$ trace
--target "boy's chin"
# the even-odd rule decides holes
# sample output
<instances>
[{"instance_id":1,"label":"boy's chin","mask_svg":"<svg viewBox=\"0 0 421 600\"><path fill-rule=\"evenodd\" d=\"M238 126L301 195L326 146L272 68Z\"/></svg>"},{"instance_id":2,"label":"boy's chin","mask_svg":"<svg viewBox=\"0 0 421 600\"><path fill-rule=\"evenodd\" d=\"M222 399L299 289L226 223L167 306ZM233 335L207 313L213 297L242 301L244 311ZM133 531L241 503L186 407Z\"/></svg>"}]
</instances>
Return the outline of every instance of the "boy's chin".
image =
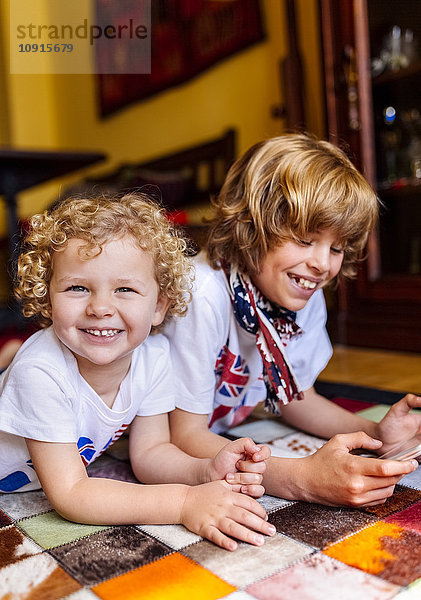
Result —
<instances>
[{"instance_id":1,"label":"boy's chin","mask_svg":"<svg viewBox=\"0 0 421 600\"><path fill-rule=\"evenodd\" d=\"M277 303L281 306L292 312L296 312L303 309L307 304L313 294L311 294L304 298L288 298L285 303Z\"/></svg>"}]
</instances>

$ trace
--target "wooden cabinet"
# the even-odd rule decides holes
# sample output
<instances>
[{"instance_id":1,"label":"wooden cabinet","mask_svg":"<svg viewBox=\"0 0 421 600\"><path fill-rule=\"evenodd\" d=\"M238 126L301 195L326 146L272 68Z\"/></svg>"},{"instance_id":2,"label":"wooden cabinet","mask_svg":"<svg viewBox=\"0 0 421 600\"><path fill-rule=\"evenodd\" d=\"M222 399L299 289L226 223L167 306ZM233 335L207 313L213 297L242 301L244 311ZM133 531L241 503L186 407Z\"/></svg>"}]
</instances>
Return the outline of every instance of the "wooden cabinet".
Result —
<instances>
[{"instance_id":1,"label":"wooden cabinet","mask_svg":"<svg viewBox=\"0 0 421 600\"><path fill-rule=\"evenodd\" d=\"M336 341L350 345L368 346L397 350L421 351L421 43L421 1L414 0L320 0L321 36L323 49L326 99L326 120L329 139L343 147L375 188L382 202L379 224L368 244L368 258L360 267L357 279L340 287L338 291L338 308L335 325Z\"/></svg>"}]
</instances>

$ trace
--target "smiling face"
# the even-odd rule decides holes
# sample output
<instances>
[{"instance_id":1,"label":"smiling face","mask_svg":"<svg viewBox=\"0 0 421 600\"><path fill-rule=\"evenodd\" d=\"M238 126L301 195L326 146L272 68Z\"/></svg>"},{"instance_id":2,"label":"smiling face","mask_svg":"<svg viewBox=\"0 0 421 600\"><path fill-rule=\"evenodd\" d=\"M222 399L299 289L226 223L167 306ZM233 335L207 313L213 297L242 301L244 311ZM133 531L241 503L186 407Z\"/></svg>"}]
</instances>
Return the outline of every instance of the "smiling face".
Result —
<instances>
[{"instance_id":1,"label":"smiling face","mask_svg":"<svg viewBox=\"0 0 421 600\"><path fill-rule=\"evenodd\" d=\"M160 324L164 318L168 305L168 300L159 296L158 284L155 279L153 259L150 255L136 246L134 240L129 238L112 240L102 246L102 252L97 256L84 260L80 257L79 249L87 243L83 240L75 238L70 240L64 251L56 252L53 259L53 272L49 288L53 328L60 341L69 348L76 358L81 373L102 366L114 366L126 373L129 367L133 350L143 342L149 334L151 326Z\"/></svg>"},{"instance_id":2,"label":"smiling face","mask_svg":"<svg viewBox=\"0 0 421 600\"><path fill-rule=\"evenodd\" d=\"M305 240L299 241L291 240L284 243L280 246L269 251L263 260L260 272L252 278L253 282L263 294L271 301L292 311L296 311L302 309L316 290L322 288L339 273L343 259L343 251L334 234L327 229L320 232L309 234Z\"/></svg>"}]
</instances>

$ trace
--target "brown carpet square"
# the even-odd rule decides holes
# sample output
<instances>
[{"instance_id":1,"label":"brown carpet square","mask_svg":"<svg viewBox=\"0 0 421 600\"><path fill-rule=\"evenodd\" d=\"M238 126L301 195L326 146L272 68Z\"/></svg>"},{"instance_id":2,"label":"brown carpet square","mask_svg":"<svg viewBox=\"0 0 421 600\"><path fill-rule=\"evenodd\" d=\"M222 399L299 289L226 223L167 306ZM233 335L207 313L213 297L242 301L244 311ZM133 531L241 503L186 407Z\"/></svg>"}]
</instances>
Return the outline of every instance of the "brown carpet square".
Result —
<instances>
[{"instance_id":1,"label":"brown carpet square","mask_svg":"<svg viewBox=\"0 0 421 600\"><path fill-rule=\"evenodd\" d=\"M269 522L276 526L277 531L317 548L322 548L360 529L377 520L374 516L352 509L344 508L337 508L302 502L299 502L269 514Z\"/></svg>"},{"instance_id":2,"label":"brown carpet square","mask_svg":"<svg viewBox=\"0 0 421 600\"><path fill-rule=\"evenodd\" d=\"M395 512L402 510L406 508L415 502L421 500L421 491L398 485L395 488L394 494L389 498L388 498L384 504L377 505L364 508L365 511L377 516L379 518L383 518L388 516Z\"/></svg>"},{"instance_id":3,"label":"brown carpet square","mask_svg":"<svg viewBox=\"0 0 421 600\"><path fill-rule=\"evenodd\" d=\"M7 514L0 510L0 527L3 527L12 524L13 521L12 520Z\"/></svg>"},{"instance_id":4,"label":"brown carpet square","mask_svg":"<svg viewBox=\"0 0 421 600\"><path fill-rule=\"evenodd\" d=\"M130 525L111 528L90 536L68 544L54 548L49 551L73 577L83 585L94 585L128 571L156 560L172 552L168 546L150 537Z\"/></svg>"}]
</instances>

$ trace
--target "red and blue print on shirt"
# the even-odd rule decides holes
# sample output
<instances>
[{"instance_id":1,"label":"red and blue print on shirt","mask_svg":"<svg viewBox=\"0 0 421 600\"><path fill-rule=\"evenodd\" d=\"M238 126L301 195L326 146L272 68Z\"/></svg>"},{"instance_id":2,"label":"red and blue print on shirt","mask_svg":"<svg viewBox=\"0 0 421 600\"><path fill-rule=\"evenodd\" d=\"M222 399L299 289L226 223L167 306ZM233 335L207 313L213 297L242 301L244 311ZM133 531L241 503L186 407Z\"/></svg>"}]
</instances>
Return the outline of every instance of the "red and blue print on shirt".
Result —
<instances>
[{"instance_id":1,"label":"red and blue print on shirt","mask_svg":"<svg viewBox=\"0 0 421 600\"><path fill-rule=\"evenodd\" d=\"M79 453L85 466L87 466L93 459L96 453L96 450L92 440L87 437L81 436L77 443ZM129 425L129 423L123 423L121 426L106 443L102 449L98 454L96 458L97 458L108 448L115 442L120 438Z\"/></svg>"},{"instance_id":2,"label":"red and blue print on shirt","mask_svg":"<svg viewBox=\"0 0 421 600\"><path fill-rule=\"evenodd\" d=\"M122 424L122 425L113 435L108 441L98 455L98 458L104 452L113 444L117 441L128 427L129 423L125 424Z\"/></svg>"},{"instance_id":3,"label":"red and blue print on shirt","mask_svg":"<svg viewBox=\"0 0 421 600\"><path fill-rule=\"evenodd\" d=\"M82 460L82 461L86 467L90 463L92 459L95 454L96 450L92 440L90 438L82 436L78 439L77 444L78 450Z\"/></svg>"},{"instance_id":4,"label":"red and blue print on shirt","mask_svg":"<svg viewBox=\"0 0 421 600\"><path fill-rule=\"evenodd\" d=\"M249 369L246 363L240 355L236 355L230 351L226 344L221 350L215 365L215 373L219 381L217 385L217 391L224 396L231 398L236 398L241 395L248 382L250 375Z\"/></svg>"}]
</instances>

